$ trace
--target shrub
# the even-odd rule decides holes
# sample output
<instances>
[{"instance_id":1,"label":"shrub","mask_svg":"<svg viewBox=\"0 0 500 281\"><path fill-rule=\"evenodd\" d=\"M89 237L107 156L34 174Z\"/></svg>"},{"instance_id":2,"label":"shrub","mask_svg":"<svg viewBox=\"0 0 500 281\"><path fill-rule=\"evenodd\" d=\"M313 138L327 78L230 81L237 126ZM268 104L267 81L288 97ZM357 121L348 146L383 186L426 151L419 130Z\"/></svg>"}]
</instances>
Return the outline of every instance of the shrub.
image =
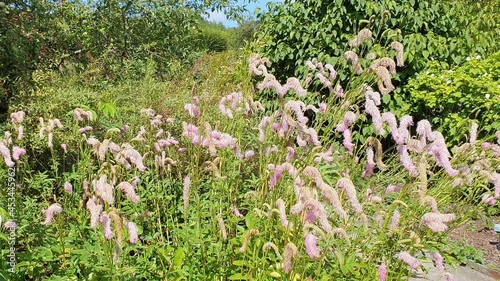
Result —
<instances>
[{"instance_id":1,"label":"shrub","mask_svg":"<svg viewBox=\"0 0 500 281\"><path fill-rule=\"evenodd\" d=\"M418 73L416 77L410 79L406 89L411 94L409 110L412 114L421 118L428 116L434 116L430 120L433 125L443 131L447 131L446 138L452 143L464 142L471 120L475 120L481 127L480 136L490 136L500 129L500 82L499 78L500 60L500 53L498 52L484 59L480 57L471 57L462 65L449 70L443 69L438 62L431 62L429 68L424 72Z\"/></svg>"},{"instance_id":2,"label":"shrub","mask_svg":"<svg viewBox=\"0 0 500 281\"><path fill-rule=\"evenodd\" d=\"M308 59L317 58L321 61L335 65L345 50L344 46L361 30L366 27L374 31L374 36L382 46L390 44L392 40L399 40L405 47L405 66L399 70L401 84L406 84L407 79L416 72L425 69L430 58L449 65L455 65L464 62L466 57L479 55L484 57L499 49L499 20L494 1L482 4L478 3L451 2L438 0L420 1L374 1L338 0L336 1L288 1L269 5L269 11L260 15L261 29L258 40L263 44L257 50L274 62L276 73L279 80L291 75L303 75L301 68ZM395 30L396 34L388 33L388 30Z\"/></svg>"}]
</instances>

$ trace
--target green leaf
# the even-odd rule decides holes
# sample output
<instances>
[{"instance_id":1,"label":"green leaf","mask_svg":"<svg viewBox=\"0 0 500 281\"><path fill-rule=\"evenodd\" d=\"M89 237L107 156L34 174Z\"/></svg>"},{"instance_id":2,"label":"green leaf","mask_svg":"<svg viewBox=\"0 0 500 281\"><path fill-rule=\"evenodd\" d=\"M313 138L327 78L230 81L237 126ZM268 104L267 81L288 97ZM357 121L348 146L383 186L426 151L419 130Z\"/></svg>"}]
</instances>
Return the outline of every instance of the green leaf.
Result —
<instances>
[{"instance_id":1,"label":"green leaf","mask_svg":"<svg viewBox=\"0 0 500 281\"><path fill-rule=\"evenodd\" d=\"M237 273L232 275L227 279L232 280L248 280L248 277L247 276L240 273Z\"/></svg>"}]
</instances>

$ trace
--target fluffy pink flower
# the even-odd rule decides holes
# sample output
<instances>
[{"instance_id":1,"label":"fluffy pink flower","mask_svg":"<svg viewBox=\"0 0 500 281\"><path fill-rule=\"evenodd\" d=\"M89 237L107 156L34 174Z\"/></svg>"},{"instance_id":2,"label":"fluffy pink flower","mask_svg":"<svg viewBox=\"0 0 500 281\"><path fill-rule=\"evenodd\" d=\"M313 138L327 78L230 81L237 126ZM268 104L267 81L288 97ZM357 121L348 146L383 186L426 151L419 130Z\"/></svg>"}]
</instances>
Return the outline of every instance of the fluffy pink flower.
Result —
<instances>
[{"instance_id":1,"label":"fluffy pink flower","mask_svg":"<svg viewBox=\"0 0 500 281\"><path fill-rule=\"evenodd\" d=\"M387 268L385 264L383 262L382 264L378 266L378 275L379 281L386 281L387 277Z\"/></svg>"},{"instance_id":2,"label":"fluffy pink flower","mask_svg":"<svg viewBox=\"0 0 500 281\"><path fill-rule=\"evenodd\" d=\"M395 192L397 193L401 191L402 189L402 185L390 185L388 186L387 187L385 192L385 196L387 196L391 193Z\"/></svg>"},{"instance_id":3,"label":"fluffy pink flower","mask_svg":"<svg viewBox=\"0 0 500 281\"><path fill-rule=\"evenodd\" d=\"M127 222L126 227L128 231L129 235L129 239L130 243L134 244L135 243L138 241L138 230L136 224L132 222Z\"/></svg>"},{"instance_id":4,"label":"fluffy pink flower","mask_svg":"<svg viewBox=\"0 0 500 281\"><path fill-rule=\"evenodd\" d=\"M325 67L326 70L328 70L330 79L333 80L336 78L337 74L337 72L336 72L331 64L326 64Z\"/></svg>"},{"instance_id":5,"label":"fluffy pink flower","mask_svg":"<svg viewBox=\"0 0 500 281\"><path fill-rule=\"evenodd\" d=\"M333 161L334 159L332 155L333 153L333 147L331 146L327 151L318 153L318 156L314 158L314 162L317 163L321 163L319 162L324 161L328 163Z\"/></svg>"},{"instance_id":6,"label":"fluffy pink flower","mask_svg":"<svg viewBox=\"0 0 500 281\"><path fill-rule=\"evenodd\" d=\"M470 136L469 141L471 145L474 145L476 141L477 137L477 133L478 125L477 123L473 122L470 129Z\"/></svg>"},{"instance_id":7,"label":"fluffy pink flower","mask_svg":"<svg viewBox=\"0 0 500 281\"><path fill-rule=\"evenodd\" d=\"M295 149L292 147L287 147L286 163L287 162L291 162L295 154Z\"/></svg>"},{"instance_id":8,"label":"fluffy pink flower","mask_svg":"<svg viewBox=\"0 0 500 281\"><path fill-rule=\"evenodd\" d=\"M432 231L437 232L442 232L447 231L448 227L445 223L451 222L455 219L455 215L453 214L445 214L437 213L431 212L433 213L427 213L422 216L421 222L432 230Z\"/></svg>"},{"instance_id":9,"label":"fluffy pink flower","mask_svg":"<svg viewBox=\"0 0 500 281\"><path fill-rule=\"evenodd\" d=\"M59 204L55 203L51 205L50 205L45 212L45 221L41 224L46 225L50 225L52 222L54 214L63 212L62 211L62 207Z\"/></svg>"},{"instance_id":10,"label":"fluffy pink flower","mask_svg":"<svg viewBox=\"0 0 500 281\"><path fill-rule=\"evenodd\" d=\"M87 201L86 206L90 213L90 226L93 230L97 226L99 218L100 215L103 209L103 206L99 204L96 204L96 200L97 200L95 196L92 197L92 198Z\"/></svg>"},{"instance_id":11,"label":"fluffy pink flower","mask_svg":"<svg viewBox=\"0 0 500 281\"><path fill-rule=\"evenodd\" d=\"M396 56L397 66L404 66L403 49L403 45L400 43L396 41L395 41L391 44L391 48L396 51Z\"/></svg>"},{"instance_id":12,"label":"fluffy pink flower","mask_svg":"<svg viewBox=\"0 0 500 281\"><path fill-rule=\"evenodd\" d=\"M403 166L410 174L411 176L416 177L418 176L418 171L411 158L408 152L407 146L405 145L398 145L397 150L400 156L400 159Z\"/></svg>"},{"instance_id":13,"label":"fluffy pink flower","mask_svg":"<svg viewBox=\"0 0 500 281\"><path fill-rule=\"evenodd\" d=\"M315 258L319 258L321 256L320 253L319 249L317 247L317 237L313 234L309 233L304 237L305 243L306 251L309 257L313 259Z\"/></svg>"},{"instance_id":14,"label":"fluffy pink flower","mask_svg":"<svg viewBox=\"0 0 500 281\"><path fill-rule=\"evenodd\" d=\"M394 210L389 227L389 230L392 231L396 230L399 226L400 216L400 212L397 208L396 210Z\"/></svg>"},{"instance_id":15,"label":"fluffy pink flower","mask_svg":"<svg viewBox=\"0 0 500 281\"><path fill-rule=\"evenodd\" d=\"M275 187L277 183L281 179L283 170L280 165L276 167L273 167L274 173L270 175L269 185L271 189Z\"/></svg>"},{"instance_id":16,"label":"fluffy pink flower","mask_svg":"<svg viewBox=\"0 0 500 281\"><path fill-rule=\"evenodd\" d=\"M350 61L355 72L359 75L363 72L363 70L359 62L359 58L358 58L357 54L352 51L348 51L344 53L344 58L349 61Z\"/></svg>"},{"instance_id":17,"label":"fluffy pink flower","mask_svg":"<svg viewBox=\"0 0 500 281\"><path fill-rule=\"evenodd\" d=\"M432 254L432 258L434 262L437 269L441 271L445 269L444 262L444 260L442 256L437 252L433 252Z\"/></svg>"},{"instance_id":18,"label":"fluffy pink flower","mask_svg":"<svg viewBox=\"0 0 500 281\"><path fill-rule=\"evenodd\" d=\"M81 134L82 134L93 130L94 129L90 126L86 126L86 127L81 128L77 131Z\"/></svg>"},{"instance_id":19,"label":"fluffy pink flower","mask_svg":"<svg viewBox=\"0 0 500 281\"><path fill-rule=\"evenodd\" d=\"M107 240L112 239L114 236L114 234L111 229L111 220L109 216L105 213L103 213L100 217L100 221L103 227L104 235Z\"/></svg>"},{"instance_id":20,"label":"fluffy pink flower","mask_svg":"<svg viewBox=\"0 0 500 281\"><path fill-rule=\"evenodd\" d=\"M136 166L137 170L142 172L146 170L146 168L143 163L143 159L139 152L131 147L132 146L126 146L121 152L126 159L129 159L130 163L134 164Z\"/></svg>"},{"instance_id":21,"label":"fluffy pink flower","mask_svg":"<svg viewBox=\"0 0 500 281\"><path fill-rule=\"evenodd\" d=\"M488 194L484 194L482 198L482 202L491 206L495 205L496 203L496 201L494 197Z\"/></svg>"},{"instance_id":22,"label":"fluffy pink flower","mask_svg":"<svg viewBox=\"0 0 500 281\"><path fill-rule=\"evenodd\" d=\"M397 258L401 260L405 263L410 266L411 269L415 270L419 268L421 264L421 262L419 259L415 258L408 253L409 252L402 252L396 255Z\"/></svg>"},{"instance_id":23,"label":"fluffy pink flower","mask_svg":"<svg viewBox=\"0 0 500 281\"><path fill-rule=\"evenodd\" d=\"M17 138L18 140L22 140L24 133L24 126L19 126L18 129L18 136Z\"/></svg>"},{"instance_id":24,"label":"fluffy pink flower","mask_svg":"<svg viewBox=\"0 0 500 281\"><path fill-rule=\"evenodd\" d=\"M361 45L361 43L372 38L372 33L369 29L365 28L361 30L360 30L357 36L349 42L349 45L352 47L356 47L360 45Z\"/></svg>"},{"instance_id":25,"label":"fluffy pink flower","mask_svg":"<svg viewBox=\"0 0 500 281\"><path fill-rule=\"evenodd\" d=\"M16 164L12 161L11 154L9 148L5 145L3 141L0 141L0 153L3 157L5 162L8 167L12 167Z\"/></svg>"},{"instance_id":26,"label":"fluffy pink flower","mask_svg":"<svg viewBox=\"0 0 500 281\"><path fill-rule=\"evenodd\" d=\"M23 122L25 116L25 112L23 111L17 111L19 112L11 113L10 118L11 116L11 122L14 124Z\"/></svg>"},{"instance_id":27,"label":"fluffy pink flower","mask_svg":"<svg viewBox=\"0 0 500 281\"><path fill-rule=\"evenodd\" d=\"M14 146L13 149L12 154L12 158L14 161L18 161L20 158L26 154L26 150L17 146Z\"/></svg>"},{"instance_id":28,"label":"fluffy pink flower","mask_svg":"<svg viewBox=\"0 0 500 281\"><path fill-rule=\"evenodd\" d=\"M327 109L327 104L323 102L319 104L319 112L321 113L325 113Z\"/></svg>"},{"instance_id":29,"label":"fluffy pink flower","mask_svg":"<svg viewBox=\"0 0 500 281\"><path fill-rule=\"evenodd\" d=\"M368 147L366 153L367 153L367 157L365 167L365 169L362 174L362 177L368 177L374 174L374 170L376 166L376 164L374 160L374 152L372 147Z\"/></svg>"},{"instance_id":30,"label":"fluffy pink flower","mask_svg":"<svg viewBox=\"0 0 500 281\"><path fill-rule=\"evenodd\" d=\"M232 211L235 216L239 218L243 218L244 217L240 212L236 206L233 206Z\"/></svg>"},{"instance_id":31,"label":"fluffy pink flower","mask_svg":"<svg viewBox=\"0 0 500 281\"><path fill-rule=\"evenodd\" d=\"M140 112L142 114L144 114L148 116L149 117L154 117L156 113L155 112L154 110L150 108L145 108L147 109L141 109Z\"/></svg>"},{"instance_id":32,"label":"fluffy pink flower","mask_svg":"<svg viewBox=\"0 0 500 281\"><path fill-rule=\"evenodd\" d=\"M185 104L184 109L188 114L191 117L198 117L200 115L200 111L198 107L194 104Z\"/></svg>"},{"instance_id":33,"label":"fluffy pink flower","mask_svg":"<svg viewBox=\"0 0 500 281\"><path fill-rule=\"evenodd\" d=\"M183 123L183 126L184 130L182 134L182 136L188 138L192 140L192 144L197 145L201 142L201 139L199 133L199 128L195 126L196 125Z\"/></svg>"},{"instance_id":34,"label":"fluffy pink flower","mask_svg":"<svg viewBox=\"0 0 500 281\"><path fill-rule=\"evenodd\" d=\"M73 187L71 183L69 182L65 182L64 185L64 189L67 193L71 195L73 192Z\"/></svg>"},{"instance_id":35,"label":"fluffy pink flower","mask_svg":"<svg viewBox=\"0 0 500 281\"><path fill-rule=\"evenodd\" d=\"M16 222L9 220L10 221L6 221L4 224L4 228L11 229L16 229L17 227L17 226Z\"/></svg>"},{"instance_id":36,"label":"fluffy pink flower","mask_svg":"<svg viewBox=\"0 0 500 281\"><path fill-rule=\"evenodd\" d=\"M298 252L297 247L291 242L290 242L286 244L285 249L283 255L283 269L285 273L289 273L292 269L292 259L296 257Z\"/></svg>"},{"instance_id":37,"label":"fluffy pink flower","mask_svg":"<svg viewBox=\"0 0 500 281\"><path fill-rule=\"evenodd\" d=\"M348 200L351 204L356 214L360 215L363 211L362 207L357 198L356 189L354 185L350 179L345 177L343 177L338 180L337 185L339 187L343 188L346 193Z\"/></svg>"},{"instance_id":38,"label":"fluffy pink flower","mask_svg":"<svg viewBox=\"0 0 500 281\"><path fill-rule=\"evenodd\" d=\"M140 199L140 197L136 195L134 188L130 183L124 181L119 184L118 184L117 188L118 188L124 192L127 199L134 203L137 203Z\"/></svg>"},{"instance_id":39,"label":"fluffy pink flower","mask_svg":"<svg viewBox=\"0 0 500 281\"><path fill-rule=\"evenodd\" d=\"M394 90L395 88L391 80L391 74L387 68L383 66L379 66L374 69L374 70L376 74L379 78L377 84L379 91L383 94L388 94Z\"/></svg>"},{"instance_id":40,"label":"fluffy pink flower","mask_svg":"<svg viewBox=\"0 0 500 281\"><path fill-rule=\"evenodd\" d=\"M253 157L255 154L256 153L252 150L247 150L246 152L245 150L244 157L246 159Z\"/></svg>"},{"instance_id":41,"label":"fluffy pink flower","mask_svg":"<svg viewBox=\"0 0 500 281\"><path fill-rule=\"evenodd\" d=\"M367 99L365 103L365 111L369 116L370 114L376 132L381 135L385 133L384 129L383 128L383 123L381 115L379 110L373 100L369 99Z\"/></svg>"},{"instance_id":42,"label":"fluffy pink flower","mask_svg":"<svg viewBox=\"0 0 500 281\"><path fill-rule=\"evenodd\" d=\"M284 201L280 198L276 201L276 206L278 209L282 226L286 228L287 227L289 226L289 223L287 219L286 213L286 209Z\"/></svg>"},{"instance_id":43,"label":"fluffy pink flower","mask_svg":"<svg viewBox=\"0 0 500 281\"><path fill-rule=\"evenodd\" d=\"M108 183L107 180L107 176L105 175L101 175L99 179L100 180L93 180L92 182L94 189L96 193L100 198L106 202L111 205L114 203L113 188L113 186Z\"/></svg>"}]
</instances>

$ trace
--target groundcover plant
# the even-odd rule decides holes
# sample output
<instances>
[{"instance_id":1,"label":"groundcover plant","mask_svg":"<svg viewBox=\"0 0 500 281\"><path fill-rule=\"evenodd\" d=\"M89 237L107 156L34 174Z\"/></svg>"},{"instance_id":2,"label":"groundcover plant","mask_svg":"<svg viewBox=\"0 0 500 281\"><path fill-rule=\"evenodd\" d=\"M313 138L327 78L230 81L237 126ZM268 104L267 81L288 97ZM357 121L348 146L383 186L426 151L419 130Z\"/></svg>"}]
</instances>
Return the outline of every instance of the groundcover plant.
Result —
<instances>
[{"instance_id":1,"label":"groundcover plant","mask_svg":"<svg viewBox=\"0 0 500 281\"><path fill-rule=\"evenodd\" d=\"M120 127L107 128L97 121L95 112L82 108L71 108L69 114L58 116L31 116L28 108L11 114L11 121L0 143L2 158L2 182L9 183L9 192L2 191L2 218L10 218L2 228L2 257L12 250L15 259L3 260L1 275L5 278L40 280L401 280L422 268L422 262L431 258L446 281L453 277L444 269L445 231L460 215L460 196L496 207L500 194L499 158L500 154L500 134L491 142L476 140L478 125L472 123L468 142L450 152L441 132L433 131L427 119L414 123L410 115L397 120L392 112L380 112L381 99L395 89L391 81L397 67L403 65L403 45L396 41L385 47L394 51L395 58L358 55L365 41L373 40L370 29L363 29L351 43L339 65L334 66L314 60L306 62L311 74L304 81L291 77L282 85L267 70L271 62L255 54L248 59L248 73L254 76L256 88L269 98L259 102L253 100L251 91L227 93L214 104L214 93L194 93L191 102L184 105L183 114L165 116L150 108L139 109L142 117ZM339 72L344 72L352 78L340 83ZM311 85L322 91L308 91Z\"/></svg>"}]
</instances>

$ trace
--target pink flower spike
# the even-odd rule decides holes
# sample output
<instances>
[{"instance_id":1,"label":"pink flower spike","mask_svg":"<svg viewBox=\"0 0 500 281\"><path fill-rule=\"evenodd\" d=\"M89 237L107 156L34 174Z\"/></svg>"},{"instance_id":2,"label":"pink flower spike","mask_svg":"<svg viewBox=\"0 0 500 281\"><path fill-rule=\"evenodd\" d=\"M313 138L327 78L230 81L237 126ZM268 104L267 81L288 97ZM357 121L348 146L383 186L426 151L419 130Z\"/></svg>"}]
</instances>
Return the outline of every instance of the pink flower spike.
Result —
<instances>
[{"instance_id":1,"label":"pink flower spike","mask_svg":"<svg viewBox=\"0 0 500 281\"><path fill-rule=\"evenodd\" d=\"M444 260L442 256L437 252L433 252L432 254L432 258L434 262L437 269L441 271L445 269L444 262Z\"/></svg>"},{"instance_id":2,"label":"pink flower spike","mask_svg":"<svg viewBox=\"0 0 500 281\"><path fill-rule=\"evenodd\" d=\"M54 214L63 212L62 211L62 207L59 204L55 203L51 205L50 205L45 212L45 221L41 224L46 225L50 225L52 222Z\"/></svg>"},{"instance_id":3,"label":"pink flower spike","mask_svg":"<svg viewBox=\"0 0 500 281\"><path fill-rule=\"evenodd\" d=\"M138 230L136 224L132 222L127 222L126 227L129 233L129 239L130 243L134 244L135 243L139 240L138 237Z\"/></svg>"},{"instance_id":4,"label":"pink flower spike","mask_svg":"<svg viewBox=\"0 0 500 281\"><path fill-rule=\"evenodd\" d=\"M133 203L138 203L140 199L140 197L136 195L133 185L125 181L118 184L117 188L118 188L125 193L126 198Z\"/></svg>"},{"instance_id":5,"label":"pink flower spike","mask_svg":"<svg viewBox=\"0 0 500 281\"><path fill-rule=\"evenodd\" d=\"M189 176L187 176L184 178L183 185L183 202L184 210L187 210L189 205L189 192L191 181Z\"/></svg>"},{"instance_id":6,"label":"pink flower spike","mask_svg":"<svg viewBox=\"0 0 500 281\"><path fill-rule=\"evenodd\" d=\"M17 147L19 146L14 146L13 149L12 155L12 159L15 161L17 161L23 156L26 154L26 150L22 148Z\"/></svg>"},{"instance_id":7,"label":"pink flower spike","mask_svg":"<svg viewBox=\"0 0 500 281\"><path fill-rule=\"evenodd\" d=\"M310 233L304 237L305 243L306 251L309 257L313 259L315 258L319 258L321 256L318 248L317 247L317 237L314 235Z\"/></svg>"},{"instance_id":8,"label":"pink flower spike","mask_svg":"<svg viewBox=\"0 0 500 281\"><path fill-rule=\"evenodd\" d=\"M398 254L397 253L396 257L401 260L408 265L409 265L412 270L415 270L419 268L421 264L421 261L417 259L412 256L407 252L402 252Z\"/></svg>"},{"instance_id":9,"label":"pink flower spike","mask_svg":"<svg viewBox=\"0 0 500 281\"><path fill-rule=\"evenodd\" d=\"M321 113L325 113L327 109L327 104L323 102L319 104L319 112Z\"/></svg>"},{"instance_id":10,"label":"pink flower spike","mask_svg":"<svg viewBox=\"0 0 500 281\"><path fill-rule=\"evenodd\" d=\"M86 204L86 206L90 213L90 226L93 230L97 226L100 215L103 209L103 206L99 204L96 204L96 198L94 195L94 197L88 200Z\"/></svg>"},{"instance_id":11,"label":"pink flower spike","mask_svg":"<svg viewBox=\"0 0 500 281\"><path fill-rule=\"evenodd\" d=\"M385 264L383 262L382 264L378 266L378 275L379 281L386 281L387 277L387 268Z\"/></svg>"},{"instance_id":12,"label":"pink flower spike","mask_svg":"<svg viewBox=\"0 0 500 281\"><path fill-rule=\"evenodd\" d=\"M114 234L111 229L111 221L109 216L105 213L103 213L100 217L100 221L102 224L105 238L108 240L112 239L114 236Z\"/></svg>"},{"instance_id":13,"label":"pink flower spike","mask_svg":"<svg viewBox=\"0 0 500 281\"><path fill-rule=\"evenodd\" d=\"M4 224L4 228L10 229L14 229L14 231L17 227L17 225L14 221L8 220L10 221L6 221Z\"/></svg>"}]
</instances>

